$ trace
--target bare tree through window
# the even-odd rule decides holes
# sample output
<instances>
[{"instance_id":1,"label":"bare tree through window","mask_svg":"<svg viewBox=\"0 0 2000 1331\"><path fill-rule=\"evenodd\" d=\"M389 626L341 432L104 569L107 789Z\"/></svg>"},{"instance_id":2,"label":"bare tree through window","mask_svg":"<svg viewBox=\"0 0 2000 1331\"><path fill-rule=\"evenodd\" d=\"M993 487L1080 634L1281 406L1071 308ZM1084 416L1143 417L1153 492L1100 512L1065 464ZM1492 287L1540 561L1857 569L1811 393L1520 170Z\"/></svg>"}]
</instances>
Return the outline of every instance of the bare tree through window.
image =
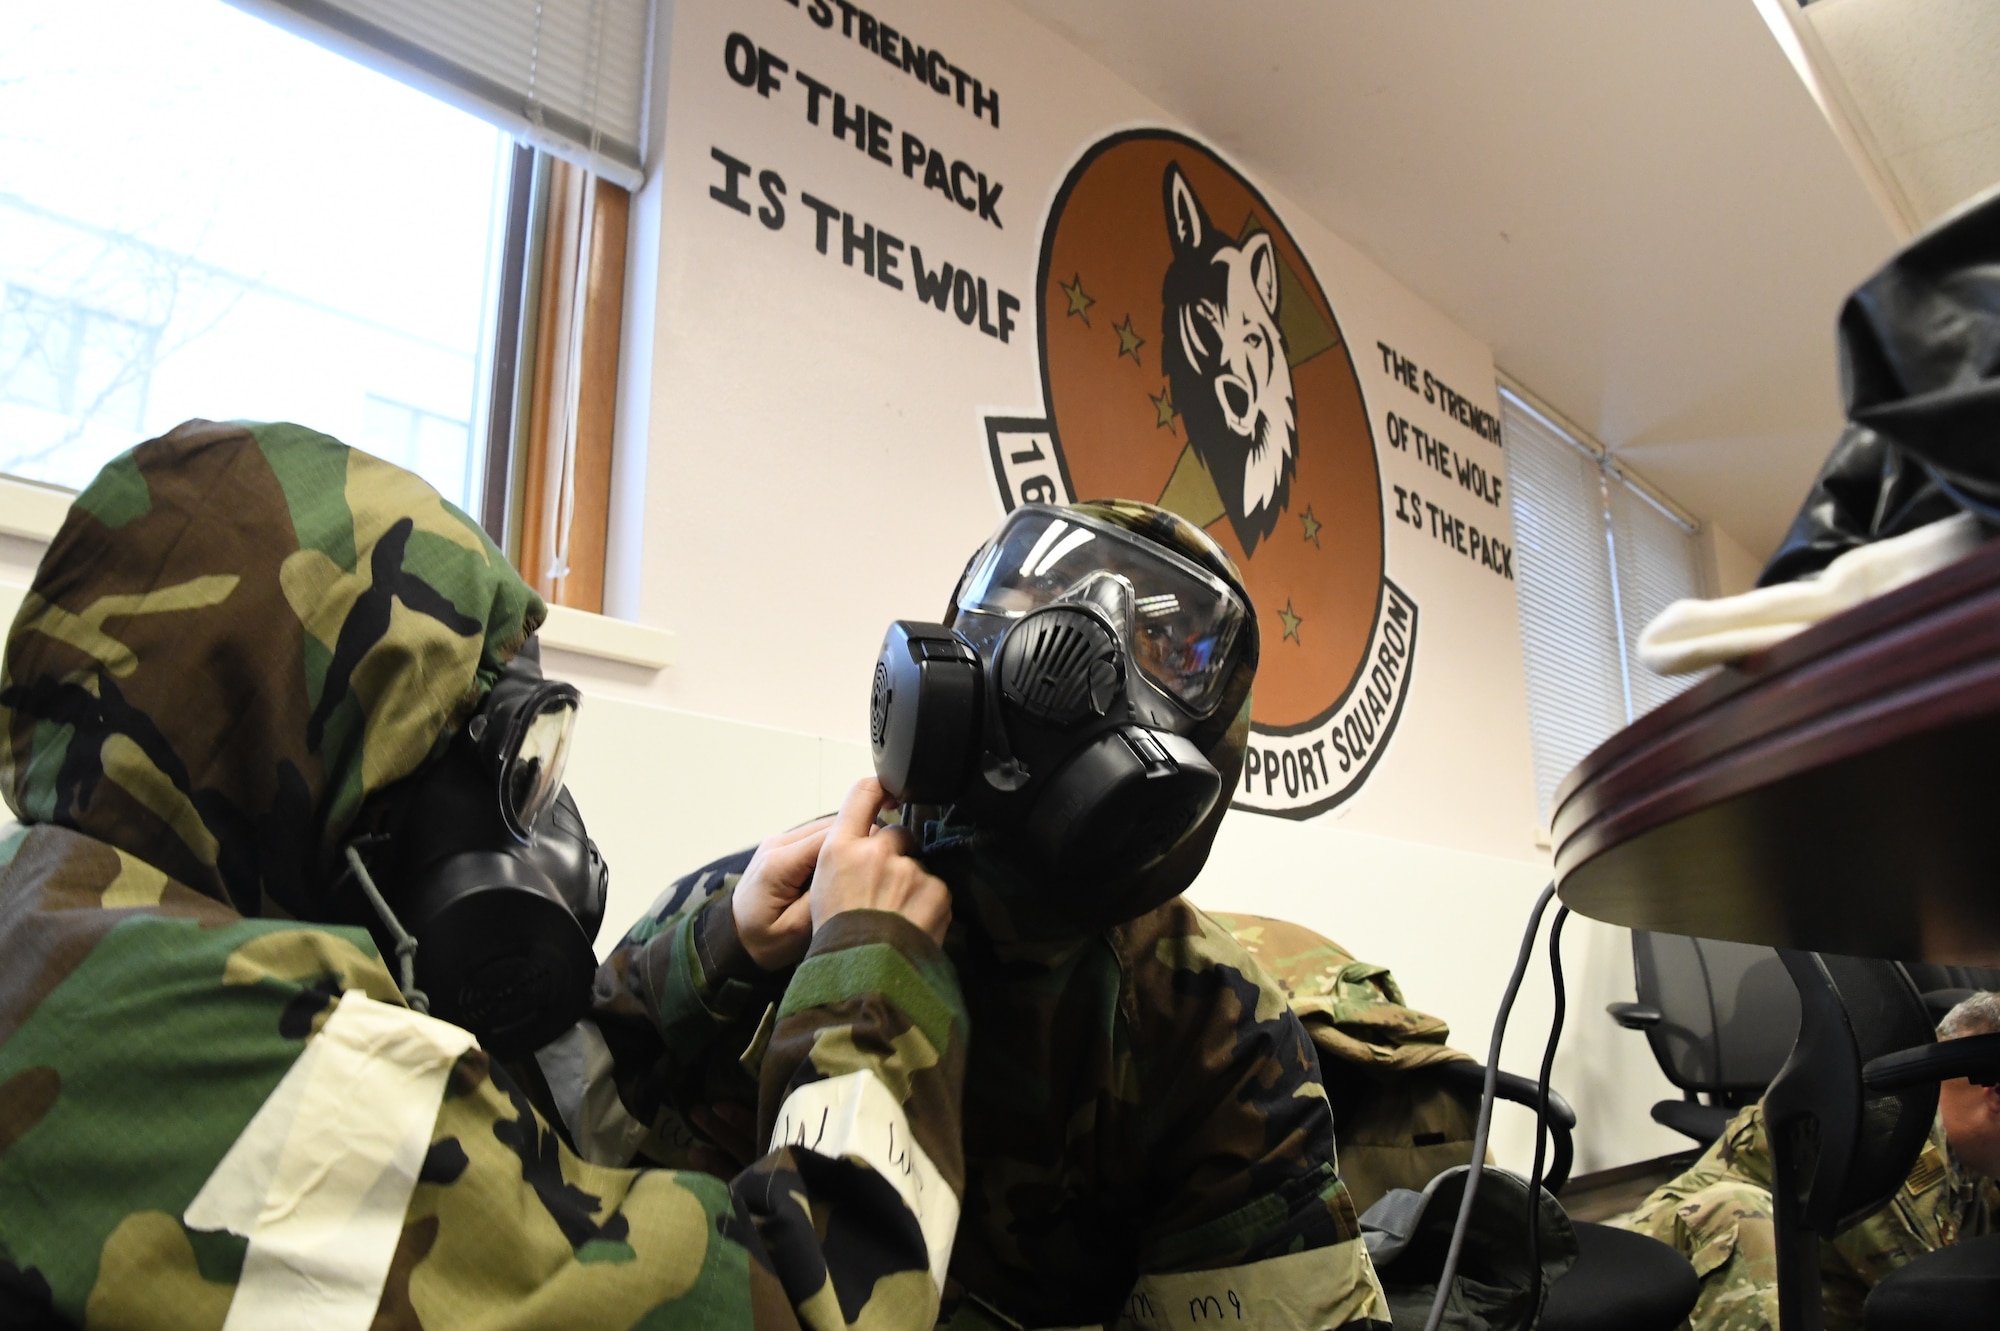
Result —
<instances>
[{"instance_id":1,"label":"bare tree through window","mask_svg":"<svg viewBox=\"0 0 2000 1331\"><path fill-rule=\"evenodd\" d=\"M398 448L450 498L476 505L477 441L508 137L489 125L218 0L94 0L88 5L0 6L0 472L77 488L116 453L189 417L297 420L368 447ZM383 403L406 413L389 423Z\"/></svg>"}]
</instances>

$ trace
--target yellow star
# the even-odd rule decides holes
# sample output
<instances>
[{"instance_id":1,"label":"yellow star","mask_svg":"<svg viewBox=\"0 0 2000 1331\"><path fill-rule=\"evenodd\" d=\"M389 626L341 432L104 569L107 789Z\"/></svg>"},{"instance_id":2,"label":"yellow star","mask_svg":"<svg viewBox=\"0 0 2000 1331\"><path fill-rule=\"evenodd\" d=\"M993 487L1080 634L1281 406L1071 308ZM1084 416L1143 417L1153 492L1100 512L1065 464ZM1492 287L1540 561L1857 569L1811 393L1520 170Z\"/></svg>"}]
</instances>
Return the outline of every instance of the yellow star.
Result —
<instances>
[{"instance_id":1,"label":"yellow star","mask_svg":"<svg viewBox=\"0 0 2000 1331\"><path fill-rule=\"evenodd\" d=\"M1137 364L1140 360L1138 352L1145 340L1138 335L1132 326L1129 313L1123 324L1113 327L1119 339L1119 356L1130 355Z\"/></svg>"},{"instance_id":2,"label":"yellow star","mask_svg":"<svg viewBox=\"0 0 2000 1331\"><path fill-rule=\"evenodd\" d=\"M1309 504L1306 511L1300 515L1304 528L1304 539L1312 542L1317 548L1320 546L1319 533L1323 524L1315 517Z\"/></svg>"},{"instance_id":3,"label":"yellow star","mask_svg":"<svg viewBox=\"0 0 2000 1331\"><path fill-rule=\"evenodd\" d=\"M1156 410L1156 428L1171 428L1173 420L1178 413L1172 402L1170 385L1163 385L1163 392L1158 395L1148 395Z\"/></svg>"},{"instance_id":4,"label":"yellow star","mask_svg":"<svg viewBox=\"0 0 2000 1331\"><path fill-rule=\"evenodd\" d=\"M1299 628L1303 621L1301 616L1296 614L1289 599L1279 615L1284 627L1284 637L1300 643Z\"/></svg>"},{"instance_id":5,"label":"yellow star","mask_svg":"<svg viewBox=\"0 0 2000 1331\"><path fill-rule=\"evenodd\" d=\"M1087 309L1097 302L1083 291L1080 273L1074 276L1071 284L1063 284L1058 281L1058 285L1066 297L1068 305L1065 316L1080 316L1088 327L1089 323Z\"/></svg>"}]
</instances>

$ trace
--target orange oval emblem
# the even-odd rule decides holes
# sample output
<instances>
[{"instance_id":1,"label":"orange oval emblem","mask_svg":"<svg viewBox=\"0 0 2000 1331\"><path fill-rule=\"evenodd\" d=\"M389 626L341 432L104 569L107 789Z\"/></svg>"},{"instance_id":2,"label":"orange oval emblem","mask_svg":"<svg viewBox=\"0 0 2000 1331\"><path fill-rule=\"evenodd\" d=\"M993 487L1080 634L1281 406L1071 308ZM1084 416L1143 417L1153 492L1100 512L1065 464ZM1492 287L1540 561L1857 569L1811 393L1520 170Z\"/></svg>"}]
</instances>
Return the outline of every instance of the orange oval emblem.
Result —
<instances>
[{"instance_id":1,"label":"orange oval emblem","mask_svg":"<svg viewBox=\"0 0 2000 1331\"><path fill-rule=\"evenodd\" d=\"M1336 317L1303 251L1257 189L1207 147L1173 131L1137 130L1102 139L1082 156L1056 195L1043 232L1036 304L1046 418L987 421L996 478L1006 503L1118 497L1156 502L1203 527L1238 564L1257 610L1264 645L1253 697L1253 742L1238 805L1299 818L1324 811L1358 790L1395 726L1415 653L1415 605L1384 577L1384 515L1374 442L1355 369Z\"/></svg>"}]
</instances>

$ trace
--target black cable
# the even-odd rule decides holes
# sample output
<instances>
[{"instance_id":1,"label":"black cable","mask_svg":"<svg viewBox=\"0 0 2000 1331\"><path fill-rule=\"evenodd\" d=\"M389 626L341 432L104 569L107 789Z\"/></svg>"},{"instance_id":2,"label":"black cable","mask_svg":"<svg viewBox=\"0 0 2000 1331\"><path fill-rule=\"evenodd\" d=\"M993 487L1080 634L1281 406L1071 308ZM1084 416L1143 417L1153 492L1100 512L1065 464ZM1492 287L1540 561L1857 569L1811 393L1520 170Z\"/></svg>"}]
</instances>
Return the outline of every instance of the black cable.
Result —
<instances>
[{"instance_id":1,"label":"black cable","mask_svg":"<svg viewBox=\"0 0 2000 1331\"><path fill-rule=\"evenodd\" d=\"M1497 1089L1498 1065L1506 1024L1523 981L1545 909L1556 893L1555 883L1551 882L1537 899L1494 1024L1489 1045L1482 1096L1473 1145L1472 1160L1438 1288L1423 1331L1437 1331L1447 1303L1469 1225L1478 1186L1482 1176Z\"/></svg>"},{"instance_id":2,"label":"black cable","mask_svg":"<svg viewBox=\"0 0 2000 1331\"><path fill-rule=\"evenodd\" d=\"M1536 1138L1528 1194L1528 1221L1530 1280L1528 1306L1530 1319L1538 1319L1542 1282L1539 1223L1545 1147L1549 1137L1547 1118L1552 1068L1566 1014L1566 991L1561 962L1560 943L1563 927L1572 912L1564 905L1556 914L1551 926L1549 948L1554 1004L1552 1022L1539 1073L1536 1104Z\"/></svg>"}]
</instances>

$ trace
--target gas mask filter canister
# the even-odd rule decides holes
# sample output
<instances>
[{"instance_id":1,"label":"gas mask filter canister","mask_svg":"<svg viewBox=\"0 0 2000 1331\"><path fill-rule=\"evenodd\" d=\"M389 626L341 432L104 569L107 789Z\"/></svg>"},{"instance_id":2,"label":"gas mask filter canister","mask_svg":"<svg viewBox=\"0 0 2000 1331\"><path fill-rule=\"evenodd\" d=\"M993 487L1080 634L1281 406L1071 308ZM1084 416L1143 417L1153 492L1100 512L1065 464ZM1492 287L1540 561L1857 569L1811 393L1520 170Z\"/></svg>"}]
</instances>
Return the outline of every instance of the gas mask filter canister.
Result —
<instances>
[{"instance_id":1,"label":"gas mask filter canister","mask_svg":"<svg viewBox=\"0 0 2000 1331\"><path fill-rule=\"evenodd\" d=\"M1028 504L1011 514L965 575L949 625L897 620L888 630L875 671L871 700L871 744L877 773L890 795L912 804L954 806L954 818L1007 834L1045 871L1067 880L1141 872L1177 848L1221 798L1221 777L1189 735L1209 727L1229 675L1232 650L1249 612L1237 592L1206 569L1159 544L1086 512Z\"/></svg>"}]
</instances>

